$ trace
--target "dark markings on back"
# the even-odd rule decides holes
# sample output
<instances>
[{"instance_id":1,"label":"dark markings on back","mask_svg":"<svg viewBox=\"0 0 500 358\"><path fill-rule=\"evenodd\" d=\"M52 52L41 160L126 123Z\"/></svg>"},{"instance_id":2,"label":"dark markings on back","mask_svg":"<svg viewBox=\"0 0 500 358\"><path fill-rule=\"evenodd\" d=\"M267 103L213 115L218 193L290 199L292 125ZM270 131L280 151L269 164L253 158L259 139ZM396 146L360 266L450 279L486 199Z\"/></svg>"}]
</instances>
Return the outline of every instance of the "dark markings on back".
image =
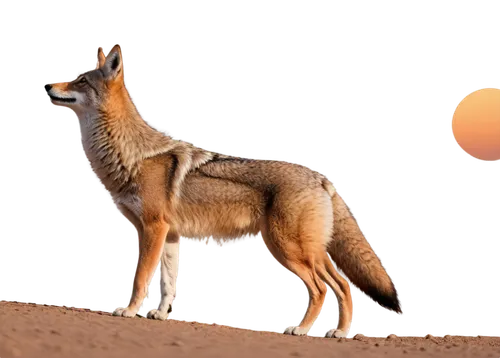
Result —
<instances>
[{"instance_id":1,"label":"dark markings on back","mask_svg":"<svg viewBox=\"0 0 500 358\"><path fill-rule=\"evenodd\" d=\"M254 159L250 159L235 157L221 157L219 154L215 154L213 157L207 164L213 162L219 163L222 162L242 163L247 163L255 161Z\"/></svg>"}]
</instances>

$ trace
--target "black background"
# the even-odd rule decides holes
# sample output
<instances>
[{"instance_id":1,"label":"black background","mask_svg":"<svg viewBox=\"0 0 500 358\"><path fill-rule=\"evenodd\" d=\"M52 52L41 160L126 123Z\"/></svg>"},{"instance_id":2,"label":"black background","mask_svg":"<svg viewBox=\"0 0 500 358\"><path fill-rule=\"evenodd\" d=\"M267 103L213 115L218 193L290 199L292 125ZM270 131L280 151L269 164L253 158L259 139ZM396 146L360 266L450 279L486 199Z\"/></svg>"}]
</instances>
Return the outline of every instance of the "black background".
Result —
<instances>
[{"instance_id":1,"label":"black background","mask_svg":"<svg viewBox=\"0 0 500 358\"><path fill-rule=\"evenodd\" d=\"M359 44L336 44L347 47L337 51L330 45L299 39L268 38L265 42L249 38L211 38L198 34L188 41L168 39L162 42L129 39L129 80L136 80L137 99L162 127L175 128L177 136L200 135L202 143L223 144L226 152L287 152L290 160L312 160L313 168L326 168L353 196L353 206L360 209L361 223L369 225L370 240L375 240L398 280L408 316L404 321L361 298L362 327L495 327L499 311L494 294L494 273L498 268L498 193L493 192L500 179L499 169L471 169L471 162L455 160L455 146L447 144L447 105L453 103L474 78L490 78L499 73L486 63L473 71L449 60L436 50L378 42L369 47ZM108 304L122 301L128 295L128 256L135 255L135 242L128 240L127 227L105 207L102 193L97 191L80 162L80 149L71 136L72 116L68 113L49 113L47 98L40 95L37 107L26 112L33 124L15 130L27 133L26 139L16 141L3 164L16 199L9 216L4 258L8 264L0 288L2 296L56 296L70 302ZM202 319L228 318L256 320L259 327L279 327L279 320L294 319L303 308L304 293L251 241L248 249L186 249L185 303L176 307L180 311L199 311ZM85 70L96 39L84 41L58 42L57 46L39 44L36 62L30 62L34 96L48 79L63 79L63 72ZM330 306L329 319L335 319L334 306Z\"/></svg>"}]
</instances>

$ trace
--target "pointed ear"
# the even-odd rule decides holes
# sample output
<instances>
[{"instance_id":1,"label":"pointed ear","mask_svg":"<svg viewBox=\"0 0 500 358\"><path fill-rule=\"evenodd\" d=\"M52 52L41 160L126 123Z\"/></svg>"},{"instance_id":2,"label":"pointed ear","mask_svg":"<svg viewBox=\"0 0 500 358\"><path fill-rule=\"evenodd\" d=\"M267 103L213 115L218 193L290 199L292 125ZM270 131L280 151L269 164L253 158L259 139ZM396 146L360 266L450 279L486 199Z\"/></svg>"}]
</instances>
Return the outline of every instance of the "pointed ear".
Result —
<instances>
[{"instance_id":1,"label":"pointed ear","mask_svg":"<svg viewBox=\"0 0 500 358\"><path fill-rule=\"evenodd\" d=\"M101 68L104 64L106 60L106 58L101 47L99 47L97 55L98 60L96 69L97 69Z\"/></svg>"},{"instance_id":2,"label":"pointed ear","mask_svg":"<svg viewBox=\"0 0 500 358\"><path fill-rule=\"evenodd\" d=\"M118 77L123 77L123 70L121 50L119 45L115 45L106 57L105 61L101 69L102 69L107 79L114 79Z\"/></svg>"}]
</instances>

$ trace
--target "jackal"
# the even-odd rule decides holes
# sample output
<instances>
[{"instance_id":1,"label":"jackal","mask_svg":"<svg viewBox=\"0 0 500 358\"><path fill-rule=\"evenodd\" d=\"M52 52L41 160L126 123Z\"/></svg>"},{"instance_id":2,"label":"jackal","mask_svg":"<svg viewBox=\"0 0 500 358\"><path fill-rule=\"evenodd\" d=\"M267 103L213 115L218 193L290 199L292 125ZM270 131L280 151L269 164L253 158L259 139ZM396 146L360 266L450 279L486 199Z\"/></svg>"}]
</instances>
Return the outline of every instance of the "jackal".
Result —
<instances>
[{"instance_id":1,"label":"jackal","mask_svg":"<svg viewBox=\"0 0 500 358\"><path fill-rule=\"evenodd\" d=\"M303 166L276 161L246 159L219 154L201 149L155 130L142 119L131 99L124 83L124 72L121 48L116 44L106 57L99 47L97 68L78 76L73 82L57 83L44 86L53 104L69 107L76 113L79 119L84 150L92 168L111 195L118 208L138 231L140 250L131 299L128 307L115 309L115 316L132 317L136 315L146 295L150 281L158 264L161 259L161 301L158 308L148 312L148 318L162 320L168 318L176 292L180 236L191 238L212 238L222 241L260 232L269 250L280 263L302 279L309 291L309 304L301 324L286 329L285 334L306 335L320 312L326 293L326 282L336 294L339 306L338 327L327 332L326 337L345 337L349 331L352 315L352 301L348 283L336 270L327 254L354 284L382 306L400 313L401 311L395 287L380 261L363 235L350 211L331 183L322 175Z\"/></svg>"}]
</instances>

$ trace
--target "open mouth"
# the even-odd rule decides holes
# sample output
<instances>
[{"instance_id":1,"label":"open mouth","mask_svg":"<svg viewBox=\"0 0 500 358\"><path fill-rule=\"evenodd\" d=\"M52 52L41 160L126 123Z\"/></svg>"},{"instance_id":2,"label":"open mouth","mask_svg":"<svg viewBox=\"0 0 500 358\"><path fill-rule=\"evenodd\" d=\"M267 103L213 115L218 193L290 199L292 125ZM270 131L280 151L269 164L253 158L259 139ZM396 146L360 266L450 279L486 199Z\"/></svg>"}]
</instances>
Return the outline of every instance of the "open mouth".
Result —
<instances>
[{"instance_id":1,"label":"open mouth","mask_svg":"<svg viewBox=\"0 0 500 358\"><path fill-rule=\"evenodd\" d=\"M76 98L70 98L72 97L65 98L61 97L57 97L49 94L49 96L52 100L60 102L70 103L74 103L76 102Z\"/></svg>"}]
</instances>

